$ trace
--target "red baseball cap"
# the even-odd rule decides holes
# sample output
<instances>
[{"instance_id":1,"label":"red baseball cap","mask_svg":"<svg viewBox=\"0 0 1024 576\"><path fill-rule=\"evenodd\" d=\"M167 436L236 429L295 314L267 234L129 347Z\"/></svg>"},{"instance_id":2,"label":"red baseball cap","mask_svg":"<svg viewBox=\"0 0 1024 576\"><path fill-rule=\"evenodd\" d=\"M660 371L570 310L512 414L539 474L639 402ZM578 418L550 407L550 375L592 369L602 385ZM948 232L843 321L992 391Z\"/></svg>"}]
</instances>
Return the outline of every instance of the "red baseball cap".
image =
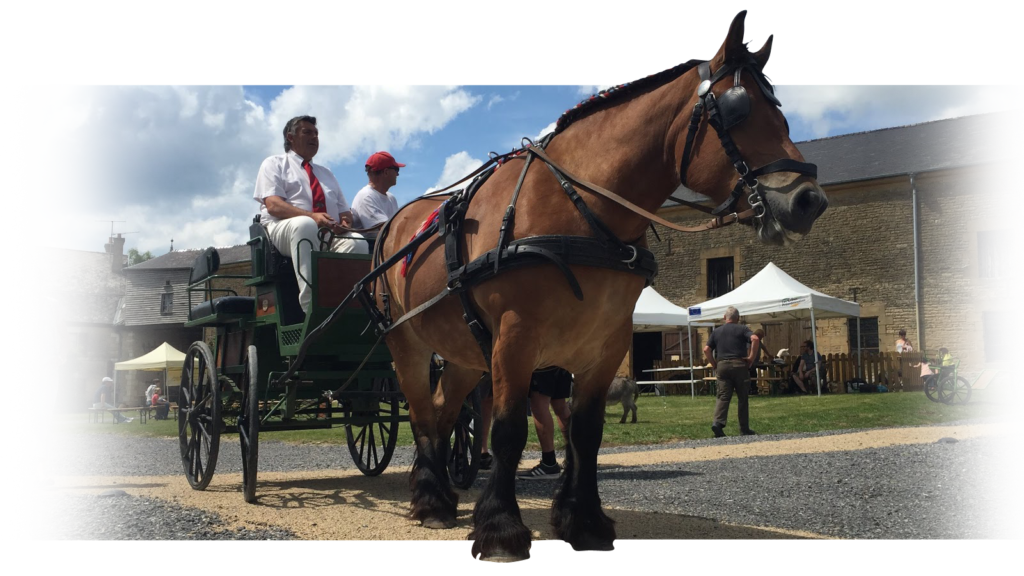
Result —
<instances>
[{"instance_id":1,"label":"red baseball cap","mask_svg":"<svg viewBox=\"0 0 1024 576\"><path fill-rule=\"evenodd\" d=\"M385 151L381 151L373 154L367 159L365 166L374 171L381 171L390 168L397 168L404 167L407 165L400 163L398 163L391 154Z\"/></svg>"}]
</instances>

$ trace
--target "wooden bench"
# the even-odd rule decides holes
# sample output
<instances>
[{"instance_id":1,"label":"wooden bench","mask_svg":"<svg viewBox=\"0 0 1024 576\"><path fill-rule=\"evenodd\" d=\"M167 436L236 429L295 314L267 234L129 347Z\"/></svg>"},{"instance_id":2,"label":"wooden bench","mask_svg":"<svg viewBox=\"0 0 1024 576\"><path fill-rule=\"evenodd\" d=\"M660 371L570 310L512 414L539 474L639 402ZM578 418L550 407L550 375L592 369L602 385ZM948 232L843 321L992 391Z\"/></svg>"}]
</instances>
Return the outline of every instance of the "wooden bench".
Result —
<instances>
[{"instance_id":1,"label":"wooden bench","mask_svg":"<svg viewBox=\"0 0 1024 576\"><path fill-rule=\"evenodd\" d=\"M167 412L168 418L171 418L171 412L174 412L173 418L176 420L178 419L178 405L172 402ZM157 406L146 406L145 408L152 419L157 417Z\"/></svg>"},{"instance_id":2,"label":"wooden bench","mask_svg":"<svg viewBox=\"0 0 1024 576\"><path fill-rule=\"evenodd\" d=\"M129 412L137 412L140 424L147 423L148 412L152 407L127 407L123 408L88 408L90 422L102 423L105 419L105 414L109 413L111 414ZM117 423L115 418L114 422Z\"/></svg>"}]
</instances>

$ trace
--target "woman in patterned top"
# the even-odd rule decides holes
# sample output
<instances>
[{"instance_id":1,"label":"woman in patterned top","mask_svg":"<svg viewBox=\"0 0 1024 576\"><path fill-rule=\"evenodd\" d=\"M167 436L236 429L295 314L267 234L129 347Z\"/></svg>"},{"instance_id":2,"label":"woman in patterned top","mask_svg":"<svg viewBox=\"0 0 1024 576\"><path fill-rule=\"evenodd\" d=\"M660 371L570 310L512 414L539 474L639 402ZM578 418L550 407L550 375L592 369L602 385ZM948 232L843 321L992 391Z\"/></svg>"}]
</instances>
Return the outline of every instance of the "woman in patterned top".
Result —
<instances>
[{"instance_id":1,"label":"woman in patterned top","mask_svg":"<svg viewBox=\"0 0 1024 576\"><path fill-rule=\"evenodd\" d=\"M41 294L44 276L38 265L24 264L14 275L17 296L8 301L4 313L4 323L8 328L4 350L3 365L10 383L7 393L12 399L10 454L11 458L11 477L8 484L13 491L22 488L22 462L25 449L26 414L30 396L34 403L35 435L32 445L32 457L36 462L36 488L53 485L53 479L46 475L46 461L49 457L52 432L50 425L57 396L57 368L68 360L68 350L71 346L71 338L68 334L67 313L60 302Z\"/></svg>"}]
</instances>

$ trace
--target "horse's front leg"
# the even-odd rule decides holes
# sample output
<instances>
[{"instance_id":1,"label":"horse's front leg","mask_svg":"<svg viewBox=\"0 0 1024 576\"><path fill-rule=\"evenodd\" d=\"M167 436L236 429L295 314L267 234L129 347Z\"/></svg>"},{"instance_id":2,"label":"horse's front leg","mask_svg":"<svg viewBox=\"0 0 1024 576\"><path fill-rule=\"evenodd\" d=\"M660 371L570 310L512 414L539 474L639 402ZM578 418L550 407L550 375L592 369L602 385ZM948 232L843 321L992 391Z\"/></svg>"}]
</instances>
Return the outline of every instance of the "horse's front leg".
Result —
<instances>
[{"instance_id":1,"label":"horse's front leg","mask_svg":"<svg viewBox=\"0 0 1024 576\"><path fill-rule=\"evenodd\" d=\"M526 444L528 432L526 408L532 364L527 365L520 357L513 360L512 354L503 353L500 347L496 345L492 360L493 410L490 447L493 453L494 462L491 474L473 513L474 529L468 537L473 540L472 555L483 560L506 562L528 559L531 545L531 532L523 522L515 494L516 472Z\"/></svg>"},{"instance_id":2,"label":"horse's front leg","mask_svg":"<svg viewBox=\"0 0 1024 576\"><path fill-rule=\"evenodd\" d=\"M437 425L437 417L430 392L429 377L429 362L432 351L399 330L389 336L388 344L392 352L401 389L409 404L410 421L415 443L414 463L410 475L410 484L412 495L410 516L427 528L452 528L456 522L458 496L451 489L447 469L448 438L439 436Z\"/></svg>"},{"instance_id":3,"label":"horse's front leg","mask_svg":"<svg viewBox=\"0 0 1024 576\"><path fill-rule=\"evenodd\" d=\"M556 535L571 544L575 550L612 550L616 534L613 521L602 510L597 485L597 457L603 434L604 418L606 406L605 395L615 372L615 366L594 370L589 373L576 375L574 386L565 471L560 479L552 508L551 523Z\"/></svg>"}]
</instances>

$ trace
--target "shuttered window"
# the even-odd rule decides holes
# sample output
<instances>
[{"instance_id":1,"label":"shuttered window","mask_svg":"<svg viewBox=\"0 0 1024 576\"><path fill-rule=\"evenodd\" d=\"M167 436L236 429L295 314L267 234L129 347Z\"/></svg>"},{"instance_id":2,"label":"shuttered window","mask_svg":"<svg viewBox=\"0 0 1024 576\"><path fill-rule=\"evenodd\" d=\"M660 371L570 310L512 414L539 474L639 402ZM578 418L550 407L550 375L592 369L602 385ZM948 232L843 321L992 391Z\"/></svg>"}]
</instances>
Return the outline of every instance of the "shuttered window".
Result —
<instances>
[{"instance_id":1,"label":"shuttered window","mask_svg":"<svg viewBox=\"0 0 1024 576\"><path fill-rule=\"evenodd\" d=\"M734 289L734 260L731 256L722 258L713 258L707 260L707 298L715 298L726 294Z\"/></svg>"},{"instance_id":2,"label":"shuttered window","mask_svg":"<svg viewBox=\"0 0 1024 576\"><path fill-rule=\"evenodd\" d=\"M880 343L878 329L878 317L871 317L869 318L860 318L861 351L865 353L879 353ZM847 323L848 325L848 341L850 345L850 354L856 354L857 350L857 318L850 318Z\"/></svg>"}]
</instances>

